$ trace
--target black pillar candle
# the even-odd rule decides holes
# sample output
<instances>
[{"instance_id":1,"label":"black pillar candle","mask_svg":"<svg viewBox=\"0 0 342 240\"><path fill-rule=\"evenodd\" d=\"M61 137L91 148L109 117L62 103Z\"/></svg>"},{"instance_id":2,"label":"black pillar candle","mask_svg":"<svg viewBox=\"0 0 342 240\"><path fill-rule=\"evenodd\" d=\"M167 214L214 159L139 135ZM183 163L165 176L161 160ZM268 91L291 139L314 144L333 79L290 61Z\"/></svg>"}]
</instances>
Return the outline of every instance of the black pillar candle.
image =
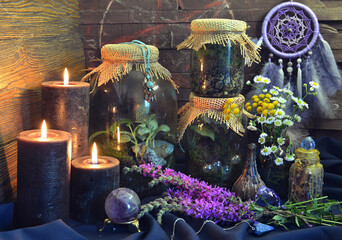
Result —
<instances>
[{"instance_id":1,"label":"black pillar candle","mask_svg":"<svg viewBox=\"0 0 342 240\"><path fill-rule=\"evenodd\" d=\"M73 81L65 85L64 85L62 81L51 81L42 83L43 116L49 128L61 130L71 133L72 137L72 159L88 154L88 133L89 111L89 99L90 83L78 82Z\"/></svg>"},{"instance_id":2,"label":"black pillar candle","mask_svg":"<svg viewBox=\"0 0 342 240\"><path fill-rule=\"evenodd\" d=\"M17 179L17 199L15 203L14 220L18 227L25 227L38 225L58 219L68 222L69 216L70 190L71 147L71 135L67 132L55 130L48 130L46 138L41 137L41 130L30 130L22 132L17 136L18 150Z\"/></svg>"},{"instance_id":3,"label":"black pillar candle","mask_svg":"<svg viewBox=\"0 0 342 240\"><path fill-rule=\"evenodd\" d=\"M93 224L102 223L106 217L105 208L105 200L109 193L114 189L119 187L119 176L120 178L119 160L111 157L102 156L98 157L98 161L96 164L92 163L90 156L86 156L72 160L71 177L71 202L70 209L72 218L80 222L88 224Z\"/></svg>"}]
</instances>

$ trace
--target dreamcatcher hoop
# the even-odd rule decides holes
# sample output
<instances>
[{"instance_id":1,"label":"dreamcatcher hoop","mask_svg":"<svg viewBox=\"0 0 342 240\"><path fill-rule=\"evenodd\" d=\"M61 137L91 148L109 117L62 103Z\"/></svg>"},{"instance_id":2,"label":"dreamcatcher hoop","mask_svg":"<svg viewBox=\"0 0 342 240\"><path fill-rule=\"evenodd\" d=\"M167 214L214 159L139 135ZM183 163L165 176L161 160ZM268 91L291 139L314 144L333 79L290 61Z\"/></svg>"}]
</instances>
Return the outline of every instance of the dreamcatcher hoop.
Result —
<instances>
[{"instance_id":1,"label":"dreamcatcher hoop","mask_svg":"<svg viewBox=\"0 0 342 240\"><path fill-rule=\"evenodd\" d=\"M319 35L319 25L318 20L314 12L308 7L300 3L291 1L280 4L274 7L265 17L262 27L262 34L265 45L269 48L272 53L281 57L290 59L299 57L310 51L316 42ZM311 26L311 25L313 25L313 30Z\"/></svg>"}]
</instances>

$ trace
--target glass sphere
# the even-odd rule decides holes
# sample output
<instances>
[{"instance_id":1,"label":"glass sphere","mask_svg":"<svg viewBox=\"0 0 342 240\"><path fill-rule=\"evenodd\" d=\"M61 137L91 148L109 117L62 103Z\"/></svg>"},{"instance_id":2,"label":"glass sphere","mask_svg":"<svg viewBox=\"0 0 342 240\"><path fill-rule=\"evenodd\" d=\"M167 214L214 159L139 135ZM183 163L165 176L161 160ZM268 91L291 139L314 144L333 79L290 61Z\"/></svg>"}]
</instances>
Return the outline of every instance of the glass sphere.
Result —
<instances>
[{"instance_id":1,"label":"glass sphere","mask_svg":"<svg viewBox=\"0 0 342 240\"><path fill-rule=\"evenodd\" d=\"M126 223L135 220L140 211L141 203L140 205L140 200L138 196L135 192L130 189L126 188L119 188L112 191L107 197L105 203L105 210L107 215L110 220L116 223Z\"/></svg>"}]
</instances>

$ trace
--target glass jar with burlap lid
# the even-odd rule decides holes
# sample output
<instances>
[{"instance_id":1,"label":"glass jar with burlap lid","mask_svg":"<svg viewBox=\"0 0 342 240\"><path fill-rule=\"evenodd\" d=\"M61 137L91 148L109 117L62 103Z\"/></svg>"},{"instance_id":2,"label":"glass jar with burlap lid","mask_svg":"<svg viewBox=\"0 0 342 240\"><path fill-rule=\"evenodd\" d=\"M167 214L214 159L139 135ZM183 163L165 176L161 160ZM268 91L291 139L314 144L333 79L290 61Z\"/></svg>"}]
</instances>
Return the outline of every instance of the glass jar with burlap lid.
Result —
<instances>
[{"instance_id":1,"label":"glass jar with burlap lid","mask_svg":"<svg viewBox=\"0 0 342 240\"><path fill-rule=\"evenodd\" d=\"M254 62L260 62L260 57L258 51L259 49L249 38L246 33L247 25L244 21L225 19L196 19L191 22L191 35L183 42L177 46L177 50L187 48L193 50L191 56L191 78L190 80L192 92L199 96L208 97L233 97L238 95L243 88L244 80L244 68L245 64L250 65Z\"/></svg>"},{"instance_id":2,"label":"glass jar with burlap lid","mask_svg":"<svg viewBox=\"0 0 342 240\"><path fill-rule=\"evenodd\" d=\"M154 46L145 44L136 40L128 43L104 45L101 50L102 63L85 76L82 80L91 82L92 89L90 97L90 117L89 122L90 140L99 143L102 154L115 157L120 160L121 170L126 166L130 166L144 162L152 162L163 167L172 165L177 121L177 86L171 78L171 73L158 62L159 50ZM121 186L128 186L142 196L148 191L148 186L133 180L134 176L125 176L121 174Z\"/></svg>"},{"instance_id":3,"label":"glass jar with burlap lid","mask_svg":"<svg viewBox=\"0 0 342 240\"><path fill-rule=\"evenodd\" d=\"M182 107L179 111L179 119L177 129L179 137L178 141L182 140L182 145L186 151L187 159L187 171L192 176L210 183L211 184L231 188L243 170L246 148L246 138L243 138L247 122L247 118L255 117L244 110L244 96L240 94L233 98L217 98L199 97L191 92L189 102Z\"/></svg>"}]
</instances>

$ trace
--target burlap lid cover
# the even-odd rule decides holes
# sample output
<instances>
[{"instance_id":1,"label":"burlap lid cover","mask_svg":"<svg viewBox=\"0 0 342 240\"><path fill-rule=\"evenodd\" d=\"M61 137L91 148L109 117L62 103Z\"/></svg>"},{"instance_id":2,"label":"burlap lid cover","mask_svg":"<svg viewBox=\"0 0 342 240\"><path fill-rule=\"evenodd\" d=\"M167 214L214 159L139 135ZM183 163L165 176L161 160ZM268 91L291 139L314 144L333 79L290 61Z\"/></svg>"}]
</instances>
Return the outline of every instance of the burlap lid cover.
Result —
<instances>
[{"instance_id":1,"label":"burlap lid cover","mask_svg":"<svg viewBox=\"0 0 342 240\"><path fill-rule=\"evenodd\" d=\"M191 30L191 35L184 41L177 46L177 49L189 48L190 49L196 50L196 51L202 47L206 48L205 44L219 44L226 45L230 41L235 44L240 44L241 53L245 59L247 64L250 65L254 62L260 62L259 47L254 44L250 39L246 33L247 25L244 21L235 20L227 19L197 19L192 21L190 26Z\"/></svg>"},{"instance_id":2,"label":"burlap lid cover","mask_svg":"<svg viewBox=\"0 0 342 240\"><path fill-rule=\"evenodd\" d=\"M198 117L205 116L225 125L228 129L229 128L242 137L245 131L244 127L241 122L241 116L232 114L229 120L226 119L226 115L224 113L224 105L229 98L210 98L194 96L196 95L192 93L190 95L189 102L187 103L178 111L179 119L177 126L178 137L177 141L181 140L187 127L191 125ZM233 100L231 104L235 103L239 109L241 114L245 115L249 118L255 118L256 116L247 112L244 108L245 99L243 95L239 94L238 96L232 98Z\"/></svg>"},{"instance_id":3,"label":"burlap lid cover","mask_svg":"<svg viewBox=\"0 0 342 240\"><path fill-rule=\"evenodd\" d=\"M122 44L108 44L103 46L101 50L102 64L100 65L82 78L82 81L89 81L96 72L96 78L97 86L104 84L111 80L115 80L119 81L123 76L127 74L135 67L137 71L146 72L144 61L144 55L140 47L135 44L124 43ZM151 45L147 45L150 51L150 69L149 71L152 77L153 77L169 81L176 90L177 86L171 78L171 73L158 62L159 52L158 48ZM147 59L147 50L142 46L145 50L146 61Z\"/></svg>"}]
</instances>

